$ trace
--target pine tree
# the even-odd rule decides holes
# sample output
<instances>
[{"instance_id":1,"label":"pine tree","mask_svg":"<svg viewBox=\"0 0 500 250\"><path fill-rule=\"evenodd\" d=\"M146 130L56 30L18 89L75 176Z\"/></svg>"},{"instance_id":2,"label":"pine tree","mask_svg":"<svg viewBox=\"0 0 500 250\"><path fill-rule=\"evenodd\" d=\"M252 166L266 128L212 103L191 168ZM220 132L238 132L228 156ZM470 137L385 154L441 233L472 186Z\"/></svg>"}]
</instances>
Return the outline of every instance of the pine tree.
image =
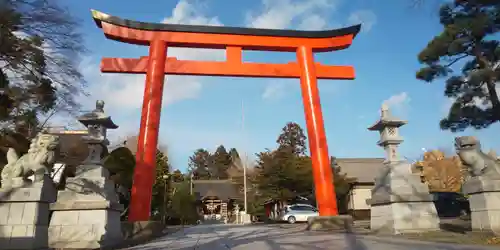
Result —
<instances>
[{"instance_id":1,"label":"pine tree","mask_svg":"<svg viewBox=\"0 0 500 250\"><path fill-rule=\"evenodd\" d=\"M307 150L306 141L306 137L304 132L298 123L290 122L285 125L282 129L282 131L278 138L276 142L277 142L280 148L287 147L291 149L291 154L301 155L305 155Z\"/></svg>"},{"instance_id":2,"label":"pine tree","mask_svg":"<svg viewBox=\"0 0 500 250\"><path fill-rule=\"evenodd\" d=\"M189 159L189 164L188 162L189 169L189 173L191 173L192 174L194 179L210 179L210 173L208 167L210 163L211 159L211 155L210 154L207 150L203 149L197 149L194 153Z\"/></svg>"},{"instance_id":3,"label":"pine tree","mask_svg":"<svg viewBox=\"0 0 500 250\"><path fill-rule=\"evenodd\" d=\"M241 159L239 153L236 148L231 148L229 151L229 155L233 164L240 165L241 165Z\"/></svg>"},{"instance_id":4,"label":"pine tree","mask_svg":"<svg viewBox=\"0 0 500 250\"><path fill-rule=\"evenodd\" d=\"M272 151L268 150L257 155L258 159L256 168L258 172L256 180L259 191L261 191L263 196L284 201L296 197L297 195L306 196L310 196L312 192L313 188L311 161L305 154L306 150L306 137L301 127L295 123L287 123L283 129L277 140L278 146L276 150Z\"/></svg>"},{"instance_id":5,"label":"pine tree","mask_svg":"<svg viewBox=\"0 0 500 250\"><path fill-rule=\"evenodd\" d=\"M456 0L450 3L444 3L439 10L440 22L443 26L443 31L429 42L426 48L419 53L418 61L426 66L417 72L416 77L427 82L433 81L439 78L447 78L444 95L454 100L447 117L440 121L440 127L444 130L449 130L453 132L462 131L469 127L480 129L485 128L494 123L500 121L500 100L498 96L497 89L500 77L500 42L497 35L500 30L500 0L476 0L472 1ZM460 66L460 71L457 75L452 73Z\"/></svg>"},{"instance_id":6,"label":"pine tree","mask_svg":"<svg viewBox=\"0 0 500 250\"><path fill-rule=\"evenodd\" d=\"M294 174L292 173L293 169L289 165L284 162L285 158L283 152L267 150L256 155L258 158L256 168L258 172L256 180L259 191L265 197L280 200L287 200L296 196L296 194L292 188L294 179L293 178Z\"/></svg>"},{"instance_id":7,"label":"pine tree","mask_svg":"<svg viewBox=\"0 0 500 250\"><path fill-rule=\"evenodd\" d=\"M228 175L227 171L231 166L232 162L231 155L228 153L223 145L220 145L212 156L211 159L211 164L209 164L209 170L213 179L228 179Z\"/></svg>"},{"instance_id":8,"label":"pine tree","mask_svg":"<svg viewBox=\"0 0 500 250\"><path fill-rule=\"evenodd\" d=\"M294 198L298 195L309 198L314 203L315 199L314 186L314 182L312 172L312 163L310 157L305 155L306 147L305 143L306 138L299 125L293 123L289 123L283 129L277 140L279 144L276 150L267 150L257 154L257 164L255 168L256 172L255 179L251 181L256 185L259 195L253 198L251 204L261 202L269 198L284 201ZM341 170L338 165L335 157L331 157L330 162L334 178L334 184L340 209L345 207L345 203L352 179L347 177ZM256 207L255 204L249 207ZM257 209L256 212L263 212Z\"/></svg>"}]
</instances>

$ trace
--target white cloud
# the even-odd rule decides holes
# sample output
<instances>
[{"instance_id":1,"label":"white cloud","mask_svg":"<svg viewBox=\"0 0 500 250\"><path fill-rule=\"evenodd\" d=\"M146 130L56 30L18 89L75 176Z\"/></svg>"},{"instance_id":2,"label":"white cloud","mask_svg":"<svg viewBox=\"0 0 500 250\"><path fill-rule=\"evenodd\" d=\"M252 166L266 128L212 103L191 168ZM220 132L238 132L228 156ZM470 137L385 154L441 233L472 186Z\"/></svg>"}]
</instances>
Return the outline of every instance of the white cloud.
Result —
<instances>
[{"instance_id":1,"label":"white cloud","mask_svg":"<svg viewBox=\"0 0 500 250\"><path fill-rule=\"evenodd\" d=\"M279 82L271 82L266 85L266 86L261 97L265 100L275 100L279 99L283 97L285 93L284 93L286 89L283 83Z\"/></svg>"},{"instance_id":2,"label":"white cloud","mask_svg":"<svg viewBox=\"0 0 500 250\"><path fill-rule=\"evenodd\" d=\"M369 32L377 22L377 17L373 11L369 10L360 10L352 12L348 18L348 23L352 25L355 24L362 24L362 30L366 32Z\"/></svg>"},{"instance_id":3,"label":"white cloud","mask_svg":"<svg viewBox=\"0 0 500 250\"><path fill-rule=\"evenodd\" d=\"M138 132L138 119L142 105L145 81L145 75L118 74L108 73L101 73L99 67L99 61L102 55L94 55L91 57L85 58L80 65L80 70L89 84L86 90L90 96L82 96L79 100L85 111L91 111L95 106L95 101L99 99L104 100L106 104L105 109L106 113L110 114L120 127L119 129L110 133L110 139L114 141L121 137L130 135ZM202 77L188 76L167 76L165 81L162 104L165 106L182 100L198 98L202 90ZM218 18L205 15L201 5L195 5L188 1L184 0L180 0L172 11L171 15L163 19L162 22L181 24L214 25L222 25ZM169 57L176 57L182 60L220 61L225 59L225 54L223 50L176 48L169 48L167 52ZM71 124L70 128L73 129L79 127L77 122L74 117L53 117L49 123L56 125L61 124L67 125ZM132 45L130 49L135 49Z\"/></svg>"},{"instance_id":4,"label":"white cloud","mask_svg":"<svg viewBox=\"0 0 500 250\"><path fill-rule=\"evenodd\" d=\"M145 75L106 74L100 73L97 63L88 61L82 65L82 70L88 81L95 84L90 86L91 100L102 99L106 101L108 107L112 108L129 109L136 109L141 107L143 98L145 79ZM177 76L168 76L165 80L163 99L163 105L167 105L179 101L198 97L202 89L201 77ZM217 17L209 17L205 15L200 7L185 0L180 0L172 11L171 16L165 18L161 21L167 23L184 24L211 25L223 25ZM182 60L189 60L220 61L225 59L225 55L223 50L202 49L176 48L171 48L167 51L168 57L176 57Z\"/></svg>"},{"instance_id":5,"label":"white cloud","mask_svg":"<svg viewBox=\"0 0 500 250\"><path fill-rule=\"evenodd\" d=\"M402 92L400 93L392 96L385 100L384 101L383 103L387 105L393 110L397 112L400 115L406 116L408 111L409 105L411 99L407 93L408 92Z\"/></svg>"},{"instance_id":6,"label":"white cloud","mask_svg":"<svg viewBox=\"0 0 500 250\"><path fill-rule=\"evenodd\" d=\"M203 12L202 5L197 4L195 5L185 0L180 0L174 8L170 17L167 17L162 20L163 23L178 24L199 25L224 26L217 17L207 17ZM220 61L225 59L225 50L205 49L177 48L173 48L168 51L168 55L172 57L176 57L179 59L210 61Z\"/></svg>"},{"instance_id":7,"label":"white cloud","mask_svg":"<svg viewBox=\"0 0 500 250\"><path fill-rule=\"evenodd\" d=\"M299 1L289 0L262 0L262 9L260 13L256 13L248 12L246 18L246 25L250 27L259 28L283 29L298 25L309 30L322 29L326 24L326 13L330 12L334 9L336 1L330 0L303 0Z\"/></svg>"},{"instance_id":8,"label":"white cloud","mask_svg":"<svg viewBox=\"0 0 500 250\"><path fill-rule=\"evenodd\" d=\"M306 17L302 20L298 26L299 31L300 30L321 30L326 28L327 26L327 21L321 16L317 14L313 14L311 15Z\"/></svg>"},{"instance_id":9,"label":"white cloud","mask_svg":"<svg viewBox=\"0 0 500 250\"><path fill-rule=\"evenodd\" d=\"M340 19L336 22L331 20L334 13L339 2L338 0L262 0L261 5L260 12L251 11L246 13L246 26L256 28L285 29L314 30L322 30L330 28L338 28L342 26ZM347 21L350 24L357 24L362 23L365 31L369 30L376 24L376 16L372 11L366 10L352 12ZM264 90L262 97L264 99L274 99L282 97L287 89L275 82L271 82Z\"/></svg>"},{"instance_id":10,"label":"white cloud","mask_svg":"<svg viewBox=\"0 0 500 250\"><path fill-rule=\"evenodd\" d=\"M163 23L179 24L200 25L206 25L221 26L222 24L218 18L219 17L206 17L202 9L202 6L198 4L194 5L186 0L180 0L175 7L172 12L170 17L167 17L162 20Z\"/></svg>"},{"instance_id":11,"label":"white cloud","mask_svg":"<svg viewBox=\"0 0 500 250\"><path fill-rule=\"evenodd\" d=\"M330 0L309 0L305 1L293 0L262 0L262 4L260 12L247 12L246 19L246 26L256 28L286 29L295 28L302 30L319 30L327 28L328 13L331 13L335 8L335 1ZM282 82L277 82L273 79L265 88L262 94L262 99L267 100L275 100L281 98L285 95L286 88L284 87Z\"/></svg>"}]
</instances>

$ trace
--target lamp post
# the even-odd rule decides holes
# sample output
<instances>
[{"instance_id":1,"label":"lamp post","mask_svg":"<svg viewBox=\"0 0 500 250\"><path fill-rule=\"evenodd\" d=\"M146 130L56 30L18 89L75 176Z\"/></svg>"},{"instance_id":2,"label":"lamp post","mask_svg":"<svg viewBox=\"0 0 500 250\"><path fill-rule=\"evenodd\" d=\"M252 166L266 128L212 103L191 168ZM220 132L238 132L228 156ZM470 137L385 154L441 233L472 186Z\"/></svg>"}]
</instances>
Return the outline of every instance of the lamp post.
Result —
<instances>
[{"instance_id":1,"label":"lamp post","mask_svg":"<svg viewBox=\"0 0 500 250\"><path fill-rule=\"evenodd\" d=\"M195 172L191 172L189 180L190 186L190 195L193 195L193 181L192 183L193 179L193 173Z\"/></svg>"},{"instance_id":2,"label":"lamp post","mask_svg":"<svg viewBox=\"0 0 500 250\"><path fill-rule=\"evenodd\" d=\"M162 209L163 211L162 218L162 222L166 224L167 206L167 202L168 202L167 198L168 190L168 181L170 177L170 176L168 173L167 175L163 175L162 178L164 181L164 189Z\"/></svg>"}]
</instances>

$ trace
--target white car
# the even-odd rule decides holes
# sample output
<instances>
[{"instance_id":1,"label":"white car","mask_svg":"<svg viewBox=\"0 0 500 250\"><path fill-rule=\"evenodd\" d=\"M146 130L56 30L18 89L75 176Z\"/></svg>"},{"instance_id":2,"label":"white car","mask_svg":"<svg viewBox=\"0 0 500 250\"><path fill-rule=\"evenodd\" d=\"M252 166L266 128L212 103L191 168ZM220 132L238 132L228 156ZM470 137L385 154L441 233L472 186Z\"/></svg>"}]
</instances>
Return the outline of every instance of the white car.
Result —
<instances>
[{"instance_id":1,"label":"white car","mask_svg":"<svg viewBox=\"0 0 500 250\"><path fill-rule=\"evenodd\" d=\"M280 217L281 221L285 221L291 224L295 223L296 222L307 222L308 218L310 217L319 216L319 214L318 210L314 207L310 205L306 204L296 204L294 205L289 205L283 208L281 211Z\"/></svg>"}]
</instances>

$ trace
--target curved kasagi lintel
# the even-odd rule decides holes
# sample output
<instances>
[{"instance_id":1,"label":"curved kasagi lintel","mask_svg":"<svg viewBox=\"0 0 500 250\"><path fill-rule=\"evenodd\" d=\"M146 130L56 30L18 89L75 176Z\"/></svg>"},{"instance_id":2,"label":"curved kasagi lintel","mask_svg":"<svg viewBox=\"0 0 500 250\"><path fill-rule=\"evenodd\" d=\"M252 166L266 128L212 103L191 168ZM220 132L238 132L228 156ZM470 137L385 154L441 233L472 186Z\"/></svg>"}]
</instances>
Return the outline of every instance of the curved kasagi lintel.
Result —
<instances>
[{"instance_id":1,"label":"curved kasagi lintel","mask_svg":"<svg viewBox=\"0 0 500 250\"><path fill-rule=\"evenodd\" d=\"M360 31L361 25L357 25L340 29L320 31L310 31L288 30L245 28L234 27L189 25L153 23L142 22L124 19L106 14L92 9L92 15L98 27L102 28L107 38L128 43L142 45L148 45L151 40L158 39L163 40L173 47L206 48L210 48L223 49L229 46L233 46L240 47L246 50L284 51L295 52L298 47L303 46L311 47L314 52L320 52L344 49L350 46L353 39Z\"/></svg>"}]
</instances>

